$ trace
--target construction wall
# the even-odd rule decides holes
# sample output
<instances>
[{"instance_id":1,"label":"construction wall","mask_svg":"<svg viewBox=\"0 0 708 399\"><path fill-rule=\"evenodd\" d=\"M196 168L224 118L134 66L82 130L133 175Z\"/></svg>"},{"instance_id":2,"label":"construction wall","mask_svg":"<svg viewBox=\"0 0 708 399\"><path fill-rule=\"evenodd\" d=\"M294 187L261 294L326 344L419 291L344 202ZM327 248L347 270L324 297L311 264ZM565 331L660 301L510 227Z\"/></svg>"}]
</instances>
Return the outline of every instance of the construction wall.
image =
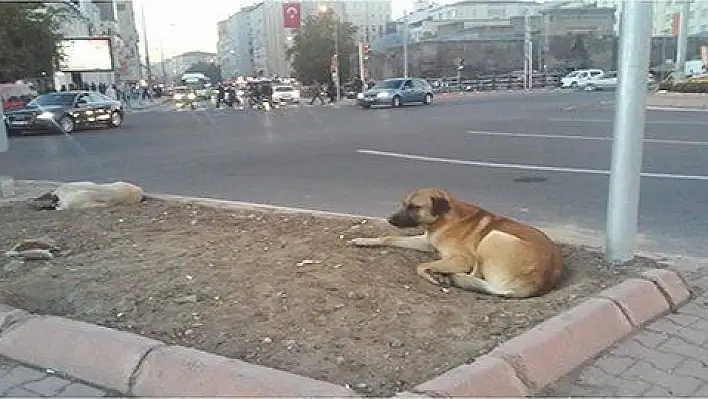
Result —
<instances>
[{"instance_id":1,"label":"construction wall","mask_svg":"<svg viewBox=\"0 0 708 399\"><path fill-rule=\"evenodd\" d=\"M523 39L511 39L507 40L478 40L438 42L430 41L412 44L408 46L409 75L427 78L450 76L455 76L457 72L457 60L461 58L465 59L464 77L473 78L478 75L499 74L523 70ZM618 39L613 36L572 35L549 36L546 43L544 38L534 38L533 43L534 70L550 70L587 68L616 69L618 50ZM374 55L367 66L375 79L403 75L403 49L399 46L385 54ZM666 59L675 57L676 37L654 37L652 41L651 66L660 64ZM688 59L700 58L700 45L708 45L708 37L689 37Z\"/></svg>"}]
</instances>

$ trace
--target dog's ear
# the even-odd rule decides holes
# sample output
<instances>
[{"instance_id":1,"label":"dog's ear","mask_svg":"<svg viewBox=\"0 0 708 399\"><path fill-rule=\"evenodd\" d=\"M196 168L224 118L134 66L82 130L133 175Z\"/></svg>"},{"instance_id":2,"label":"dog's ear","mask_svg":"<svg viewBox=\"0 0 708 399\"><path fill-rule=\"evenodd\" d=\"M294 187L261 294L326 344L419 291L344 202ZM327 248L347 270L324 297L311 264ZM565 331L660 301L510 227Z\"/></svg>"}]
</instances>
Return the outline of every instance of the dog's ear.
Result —
<instances>
[{"instance_id":1,"label":"dog's ear","mask_svg":"<svg viewBox=\"0 0 708 399\"><path fill-rule=\"evenodd\" d=\"M442 197L431 197L432 202L431 215L434 216L440 216L446 213L450 210L450 204L448 200Z\"/></svg>"}]
</instances>

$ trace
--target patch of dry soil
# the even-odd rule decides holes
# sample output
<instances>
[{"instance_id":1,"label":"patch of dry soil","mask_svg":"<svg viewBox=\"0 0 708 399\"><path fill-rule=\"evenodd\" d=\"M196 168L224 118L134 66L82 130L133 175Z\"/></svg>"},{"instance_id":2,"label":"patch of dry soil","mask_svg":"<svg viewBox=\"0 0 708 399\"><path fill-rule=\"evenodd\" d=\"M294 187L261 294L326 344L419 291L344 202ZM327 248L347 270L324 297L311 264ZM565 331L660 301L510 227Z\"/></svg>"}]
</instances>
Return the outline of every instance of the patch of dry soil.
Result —
<instances>
[{"instance_id":1,"label":"patch of dry soil","mask_svg":"<svg viewBox=\"0 0 708 399\"><path fill-rule=\"evenodd\" d=\"M580 247L562 246L568 270L561 288L543 297L523 300L501 299L453 289L447 291L426 282L415 275L414 266L432 256L410 250L358 248L346 244L350 238L398 232L384 222L249 210L227 210L151 200L137 207L79 211L33 211L25 203L0 207L0 249L7 250L22 239L49 236L57 241L65 253L53 260L24 262L0 258L0 301L38 313L60 315L148 336L172 344L186 346L343 385L348 384L361 394L383 396L407 389L488 352L496 345L573 306L583 298L648 267L661 267L651 260L641 258L625 268L611 267L603 261L602 254Z\"/></svg>"}]
</instances>

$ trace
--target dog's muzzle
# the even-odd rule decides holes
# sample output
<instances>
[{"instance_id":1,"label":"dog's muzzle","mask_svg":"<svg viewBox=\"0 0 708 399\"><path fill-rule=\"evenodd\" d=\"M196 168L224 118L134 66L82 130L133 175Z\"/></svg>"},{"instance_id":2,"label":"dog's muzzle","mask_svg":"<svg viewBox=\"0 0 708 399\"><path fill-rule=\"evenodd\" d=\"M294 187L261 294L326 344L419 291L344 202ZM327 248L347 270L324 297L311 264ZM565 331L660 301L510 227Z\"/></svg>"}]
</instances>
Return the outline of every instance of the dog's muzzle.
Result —
<instances>
[{"instance_id":1,"label":"dog's muzzle","mask_svg":"<svg viewBox=\"0 0 708 399\"><path fill-rule=\"evenodd\" d=\"M402 212L398 212L394 214L388 218L388 223L396 227L401 228L411 228L419 226L419 222L409 214L403 210Z\"/></svg>"}]
</instances>

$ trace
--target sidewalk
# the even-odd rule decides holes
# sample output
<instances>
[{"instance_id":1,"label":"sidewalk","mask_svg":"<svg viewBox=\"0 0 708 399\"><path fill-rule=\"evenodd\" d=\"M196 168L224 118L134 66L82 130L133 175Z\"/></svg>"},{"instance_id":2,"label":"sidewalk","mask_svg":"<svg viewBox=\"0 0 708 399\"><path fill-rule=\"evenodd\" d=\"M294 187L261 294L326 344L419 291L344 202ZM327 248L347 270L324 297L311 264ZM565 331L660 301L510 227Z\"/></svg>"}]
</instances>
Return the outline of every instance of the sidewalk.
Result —
<instances>
[{"instance_id":1,"label":"sidewalk","mask_svg":"<svg viewBox=\"0 0 708 399\"><path fill-rule=\"evenodd\" d=\"M103 389L63 376L52 370L42 370L20 364L4 357L0 357L0 397L94 397L121 396L109 390Z\"/></svg>"},{"instance_id":2,"label":"sidewalk","mask_svg":"<svg viewBox=\"0 0 708 399\"><path fill-rule=\"evenodd\" d=\"M708 108L708 95L699 93L677 93L661 92L659 93L650 93L647 98L647 107L659 107L681 109L704 109Z\"/></svg>"},{"instance_id":3,"label":"sidewalk","mask_svg":"<svg viewBox=\"0 0 708 399\"><path fill-rule=\"evenodd\" d=\"M703 277L688 282L694 287L694 294L698 294L687 304L674 313L657 320L643 330L612 348L607 353L557 382L542 392L544 396L708 396L708 275L703 271Z\"/></svg>"}]
</instances>

